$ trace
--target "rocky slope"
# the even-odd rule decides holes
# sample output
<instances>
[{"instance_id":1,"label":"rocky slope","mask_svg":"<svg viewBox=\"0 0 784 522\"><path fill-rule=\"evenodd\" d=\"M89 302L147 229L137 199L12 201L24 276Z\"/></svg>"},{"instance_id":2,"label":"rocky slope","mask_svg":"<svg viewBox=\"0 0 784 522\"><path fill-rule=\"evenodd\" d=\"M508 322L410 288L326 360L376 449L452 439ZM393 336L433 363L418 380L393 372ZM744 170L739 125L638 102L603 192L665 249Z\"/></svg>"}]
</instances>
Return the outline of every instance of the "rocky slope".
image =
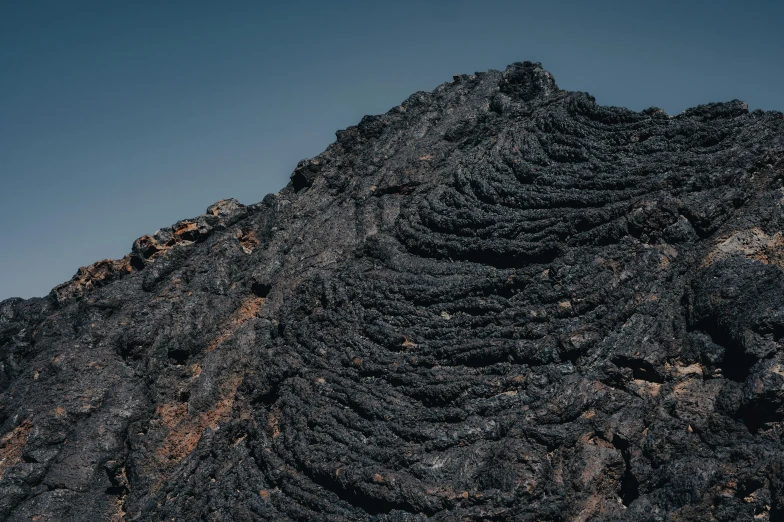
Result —
<instances>
[{"instance_id":1,"label":"rocky slope","mask_svg":"<svg viewBox=\"0 0 784 522\"><path fill-rule=\"evenodd\" d=\"M325 153L300 163L286 188L251 207L223 200L200 216L138 239L126 259L93 264L45 298L0 303L0 520L318 520L439 521L784 520L784 207L784 120L781 112L749 112L741 101L700 106L673 117L654 107L641 113L599 105L586 93L561 91L541 65L525 62L497 71L465 75L341 132Z\"/></svg>"}]
</instances>

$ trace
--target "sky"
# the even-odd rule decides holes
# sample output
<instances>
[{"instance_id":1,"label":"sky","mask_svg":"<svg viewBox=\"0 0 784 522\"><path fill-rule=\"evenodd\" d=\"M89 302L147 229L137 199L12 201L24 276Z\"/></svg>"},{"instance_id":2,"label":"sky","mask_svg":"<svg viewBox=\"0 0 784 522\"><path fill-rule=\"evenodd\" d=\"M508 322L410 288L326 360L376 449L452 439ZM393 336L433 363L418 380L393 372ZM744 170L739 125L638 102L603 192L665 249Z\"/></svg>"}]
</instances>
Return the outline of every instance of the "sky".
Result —
<instances>
[{"instance_id":1,"label":"sky","mask_svg":"<svg viewBox=\"0 0 784 522\"><path fill-rule=\"evenodd\" d=\"M431 90L458 74L502 68L515 61L540 61L563 89L591 92L599 103L640 110L657 105L672 115L701 103L742 99L753 109L784 110L784 1L499 1L272 1L22 0L0 2L0 298L44 296L83 266L127 254L135 238L201 213L213 202L231 196L249 205L282 188L299 160L315 156L335 139L334 131L356 124L365 114L384 113L416 91Z\"/></svg>"}]
</instances>

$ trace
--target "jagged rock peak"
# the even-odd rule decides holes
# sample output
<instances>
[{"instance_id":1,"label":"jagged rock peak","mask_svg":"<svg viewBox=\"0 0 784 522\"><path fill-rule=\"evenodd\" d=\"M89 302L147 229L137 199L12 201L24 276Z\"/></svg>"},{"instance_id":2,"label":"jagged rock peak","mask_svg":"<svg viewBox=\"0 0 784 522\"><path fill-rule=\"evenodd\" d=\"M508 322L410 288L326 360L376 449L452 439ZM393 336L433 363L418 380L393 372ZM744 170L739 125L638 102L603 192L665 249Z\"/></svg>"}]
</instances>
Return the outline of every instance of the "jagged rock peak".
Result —
<instances>
[{"instance_id":1,"label":"jagged rock peak","mask_svg":"<svg viewBox=\"0 0 784 522\"><path fill-rule=\"evenodd\" d=\"M526 61L527 62L517 62L508 66L503 74L503 82L500 87L502 92L512 95L520 96L523 100L530 100L536 97L544 97L559 91L552 74L542 68L540 62L534 63Z\"/></svg>"}]
</instances>

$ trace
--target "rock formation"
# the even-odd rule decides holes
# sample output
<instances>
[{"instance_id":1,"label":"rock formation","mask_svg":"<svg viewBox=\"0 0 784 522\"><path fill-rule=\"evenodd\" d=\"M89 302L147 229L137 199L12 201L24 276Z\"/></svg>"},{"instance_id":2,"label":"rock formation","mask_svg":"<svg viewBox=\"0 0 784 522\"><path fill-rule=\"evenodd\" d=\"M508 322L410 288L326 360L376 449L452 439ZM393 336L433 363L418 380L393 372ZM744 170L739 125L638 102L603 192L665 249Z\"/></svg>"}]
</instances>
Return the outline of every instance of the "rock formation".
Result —
<instances>
[{"instance_id":1,"label":"rock formation","mask_svg":"<svg viewBox=\"0 0 784 522\"><path fill-rule=\"evenodd\" d=\"M640 112L598 105L587 93L563 91L540 65L525 61L501 70L462 76L343 131L322 155L300 162L286 188L249 207L228 199L211 206L206 214L140 238L123 260L96 262L44 298L0 302L0 518L4 520L443 521L784 520L784 115L753 110L738 101L698 106L672 118L656 107Z\"/></svg>"}]
</instances>

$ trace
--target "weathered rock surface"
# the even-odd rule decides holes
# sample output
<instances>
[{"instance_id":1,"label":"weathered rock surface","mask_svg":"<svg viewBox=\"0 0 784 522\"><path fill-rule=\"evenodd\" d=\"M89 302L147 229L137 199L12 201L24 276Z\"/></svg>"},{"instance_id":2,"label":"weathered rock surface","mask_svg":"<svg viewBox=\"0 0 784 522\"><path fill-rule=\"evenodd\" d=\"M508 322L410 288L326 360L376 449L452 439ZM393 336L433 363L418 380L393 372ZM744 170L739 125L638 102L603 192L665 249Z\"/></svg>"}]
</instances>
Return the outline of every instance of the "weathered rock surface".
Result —
<instances>
[{"instance_id":1,"label":"weathered rock surface","mask_svg":"<svg viewBox=\"0 0 784 522\"><path fill-rule=\"evenodd\" d=\"M527 63L461 77L343 131L323 154L300 163L286 188L249 207L228 199L212 206L206 214L138 239L124 260L98 262L42 299L3 301L0 310L0 520L368 520L391 521L784 520L784 187L784 120L781 112L749 112L742 102L703 105L671 118L656 107L640 113L597 105L589 94L562 91L538 64Z\"/></svg>"}]
</instances>

